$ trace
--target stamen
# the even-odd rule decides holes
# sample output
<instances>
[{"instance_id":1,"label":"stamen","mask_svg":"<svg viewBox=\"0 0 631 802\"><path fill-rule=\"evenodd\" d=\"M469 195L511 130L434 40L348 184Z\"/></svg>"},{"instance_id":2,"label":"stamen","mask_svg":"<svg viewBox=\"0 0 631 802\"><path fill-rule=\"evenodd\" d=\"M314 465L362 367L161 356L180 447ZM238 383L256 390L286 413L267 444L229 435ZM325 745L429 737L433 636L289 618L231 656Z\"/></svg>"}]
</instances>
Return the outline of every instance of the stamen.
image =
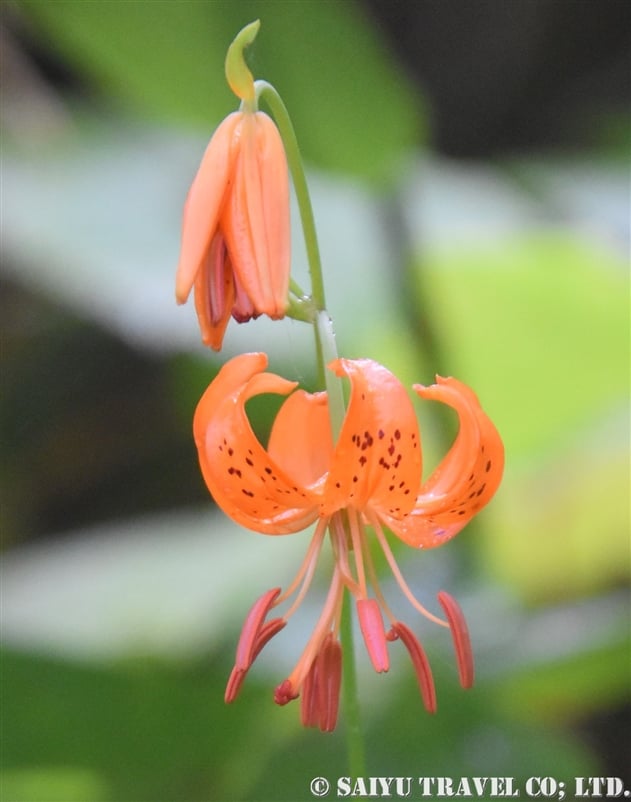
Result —
<instances>
[{"instance_id":1,"label":"stamen","mask_svg":"<svg viewBox=\"0 0 631 802\"><path fill-rule=\"evenodd\" d=\"M315 727L319 725L318 705L319 701L318 684L318 660L316 659L313 663L307 674L303 683L301 694L301 722L304 727Z\"/></svg>"},{"instance_id":2,"label":"stamen","mask_svg":"<svg viewBox=\"0 0 631 802\"><path fill-rule=\"evenodd\" d=\"M355 564L357 571L358 583L360 587L362 598L366 598L367 594L365 573L362 555L362 545L365 539L363 535L361 524L358 518L356 510L352 508L348 508L347 513L349 524L353 549Z\"/></svg>"},{"instance_id":3,"label":"stamen","mask_svg":"<svg viewBox=\"0 0 631 802\"><path fill-rule=\"evenodd\" d=\"M342 668L342 647L333 634L329 633L317 658L320 714L319 719L320 730L324 732L332 732L336 727L339 705Z\"/></svg>"},{"instance_id":4,"label":"stamen","mask_svg":"<svg viewBox=\"0 0 631 802\"><path fill-rule=\"evenodd\" d=\"M254 642L250 662L250 667L267 642L285 627L286 621L281 618L276 618L266 623L260 630ZM241 668L236 665L233 668L227 684L224 698L227 704L233 702L237 697L241 687L247 675L249 668Z\"/></svg>"},{"instance_id":5,"label":"stamen","mask_svg":"<svg viewBox=\"0 0 631 802\"><path fill-rule=\"evenodd\" d=\"M379 606L375 599L358 599L356 605L360 626L366 648L374 668L377 673L387 672L389 668L389 659L387 649L386 637L382 618Z\"/></svg>"},{"instance_id":6,"label":"stamen","mask_svg":"<svg viewBox=\"0 0 631 802\"><path fill-rule=\"evenodd\" d=\"M318 621L308 642L294 669L287 680L293 688L300 689L306 675L311 667L312 663L333 623L336 618L338 608L341 604L343 588L342 578L339 570L336 565L328 595Z\"/></svg>"},{"instance_id":7,"label":"stamen","mask_svg":"<svg viewBox=\"0 0 631 802\"><path fill-rule=\"evenodd\" d=\"M328 519L320 519L315 530L305 557L294 579L287 589L275 602L274 606L278 606L292 595L300 583L304 580L304 584L298 597L301 601L309 586L313 576L328 523ZM298 598L285 616L286 621L293 614L298 605Z\"/></svg>"},{"instance_id":8,"label":"stamen","mask_svg":"<svg viewBox=\"0 0 631 802\"><path fill-rule=\"evenodd\" d=\"M235 668L246 671L250 667L255 656L255 651L257 640L260 634L263 622L276 597L280 594L280 588L275 588L266 592L254 603L246 617L236 650Z\"/></svg>"},{"instance_id":9,"label":"stamen","mask_svg":"<svg viewBox=\"0 0 631 802\"><path fill-rule=\"evenodd\" d=\"M386 601L381 589L370 550L368 539L364 538L363 542L364 548L364 555L370 581L380 606L392 624L396 620Z\"/></svg>"},{"instance_id":10,"label":"stamen","mask_svg":"<svg viewBox=\"0 0 631 802\"><path fill-rule=\"evenodd\" d=\"M353 578L348 560L348 550L346 532L342 521L338 513L331 518L331 533L335 559L345 585L354 596L361 597L362 593L361 587Z\"/></svg>"},{"instance_id":11,"label":"stamen","mask_svg":"<svg viewBox=\"0 0 631 802\"><path fill-rule=\"evenodd\" d=\"M435 713L437 708L435 688L432 674L428 659L420 643L412 631L402 622L395 622L387 636L388 640L394 640L399 637L409 652L416 674L422 699L426 710L430 713Z\"/></svg>"},{"instance_id":12,"label":"stamen","mask_svg":"<svg viewBox=\"0 0 631 802\"><path fill-rule=\"evenodd\" d=\"M287 621L283 618L275 618L266 623L260 630L254 645L251 661L253 663L257 656L268 642L286 626Z\"/></svg>"},{"instance_id":13,"label":"stamen","mask_svg":"<svg viewBox=\"0 0 631 802\"><path fill-rule=\"evenodd\" d=\"M430 612L415 598L403 577L388 543L379 521L375 515L367 511L367 515L378 539L388 563L402 591L412 606L428 619L441 626L445 627L449 627L449 623L439 618Z\"/></svg>"},{"instance_id":14,"label":"stamen","mask_svg":"<svg viewBox=\"0 0 631 802\"><path fill-rule=\"evenodd\" d=\"M444 591L439 591L437 598L443 608L448 619L455 651L459 674L460 685L466 689L472 687L474 680L474 661L469 632L464 615L459 605L451 595Z\"/></svg>"},{"instance_id":15,"label":"stamen","mask_svg":"<svg viewBox=\"0 0 631 802\"><path fill-rule=\"evenodd\" d=\"M341 602L336 606L334 613L332 625L332 629L333 633L337 636L339 635L342 613L343 606Z\"/></svg>"},{"instance_id":16,"label":"stamen","mask_svg":"<svg viewBox=\"0 0 631 802\"><path fill-rule=\"evenodd\" d=\"M331 631L324 640L322 647L305 678L301 693L301 719L303 726L312 727L319 727L322 732L332 732L336 727L339 705L342 663L342 657L341 646Z\"/></svg>"},{"instance_id":17,"label":"stamen","mask_svg":"<svg viewBox=\"0 0 631 802\"><path fill-rule=\"evenodd\" d=\"M228 681L225 692L224 699L226 703L232 703L237 697L243 682L247 674L247 670L239 669L235 666L233 668Z\"/></svg>"}]
</instances>

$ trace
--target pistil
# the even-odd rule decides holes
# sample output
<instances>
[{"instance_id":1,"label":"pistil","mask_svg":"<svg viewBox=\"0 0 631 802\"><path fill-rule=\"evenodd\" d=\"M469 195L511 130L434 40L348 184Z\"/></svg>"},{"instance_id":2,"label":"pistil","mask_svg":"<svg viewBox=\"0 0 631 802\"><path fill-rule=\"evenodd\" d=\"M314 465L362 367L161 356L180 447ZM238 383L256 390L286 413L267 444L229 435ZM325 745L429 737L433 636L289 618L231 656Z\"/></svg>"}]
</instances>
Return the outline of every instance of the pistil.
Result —
<instances>
[{"instance_id":1,"label":"pistil","mask_svg":"<svg viewBox=\"0 0 631 802\"><path fill-rule=\"evenodd\" d=\"M338 609L342 601L342 594L344 586L340 572L336 566L326 600L318 621L308 642L294 669L286 680L277 687L275 694L275 701L279 704L284 704L297 696L317 654L321 647L324 640L337 617ZM288 693L290 690L295 694L292 698Z\"/></svg>"}]
</instances>

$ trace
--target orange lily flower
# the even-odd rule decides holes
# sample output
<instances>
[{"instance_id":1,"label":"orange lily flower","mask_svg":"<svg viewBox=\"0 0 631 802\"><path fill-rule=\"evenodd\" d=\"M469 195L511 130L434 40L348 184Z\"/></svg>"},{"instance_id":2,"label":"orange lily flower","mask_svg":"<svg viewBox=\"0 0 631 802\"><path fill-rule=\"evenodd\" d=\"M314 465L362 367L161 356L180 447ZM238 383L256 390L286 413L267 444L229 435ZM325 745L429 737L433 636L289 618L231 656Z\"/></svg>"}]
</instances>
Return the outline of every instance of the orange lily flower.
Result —
<instances>
[{"instance_id":1,"label":"orange lily flower","mask_svg":"<svg viewBox=\"0 0 631 802\"><path fill-rule=\"evenodd\" d=\"M352 385L349 403L337 443L332 440L326 392L310 394L277 375L266 372L267 356L257 352L234 357L222 368L199 402L194 418L194 432L203 477L218 506L237 523L267 535L292 534L317 521L304 563L285 593L274 587L255 602L244 624L225 698L234 701L246 674L262 647L284 627L307 593L327 530L330 534L335 560L332 581L321 615L295 668L275 690L275 701L281 705L301 695L302 723L329 731L335 727L340 692L341 654L338 632L344 588L354 596L362 635L373 667L380 673L389 669L387 642L400 639L411 655L425 707L433 713L437 705L429 662L413 631L393 615L378 584L367 530L371 528L406 598L427 618L451 629L462 686L469 687L473 681L473 659L465 619L455 600L442 590L437 598L445 613L446 621L427 611L413 595L397 565L386 536L386 529L414 548L433 548L453 538L492 498L502 477L504 458L502 441L471 389L454 378L440 378L431 386L414 385L417 395L447 404L459 414L459 433L444 459L424 483L421 479L421 443L413 405L402 384L386 369L372 360L336 359L329 367L338 377L347 377ZM277 414L266 450L252 432L245 410L246 401L262 392L288 396ZM296 593L295 601L283 616L266 621L269 612ZM391 623L386 632L383 616Z\"/></svg>"},{"instance_id":2,"label":"orange lily flower","mask_svg":"<svg viewBox=\"0 0 631 802\"><path fill-rule=\"evenodd\" d=\"M283 318L287 306L290 269L289 190L288 169L283 145L276 125L264 112L245 110L230 114L220 125L211 139L189 192L184 208L181 249L176 278L176 300L184 304L194 286L196 310L204 343L219 351L231 315L239 322L245 322L262 314L275 318Z\"/></svg>"}]
</instances>

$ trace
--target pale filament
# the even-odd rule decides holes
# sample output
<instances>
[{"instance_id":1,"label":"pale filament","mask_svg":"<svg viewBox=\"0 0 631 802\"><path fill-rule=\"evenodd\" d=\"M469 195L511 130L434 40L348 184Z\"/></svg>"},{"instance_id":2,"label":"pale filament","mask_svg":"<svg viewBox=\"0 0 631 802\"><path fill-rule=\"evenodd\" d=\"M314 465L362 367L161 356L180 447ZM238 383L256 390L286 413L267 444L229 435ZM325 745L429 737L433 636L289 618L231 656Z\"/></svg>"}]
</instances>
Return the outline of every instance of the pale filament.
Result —
<instances>
[{"instance_id":1,"label":"pale filament","mask_svg":"<svg viewBox=\"0 0 631 802\"><path fill-rule=\"evenodd\" d=\"M294 669L287 679L295 691L300 688L323 642L338 614L338 608L341 607L342 593L344 585L340 571L335 567L332 582L321 614L310 638Z\"/></svg>"},{"instance_id":2,"label":"pale filament","mask_svg":"<svg viewBox=\"0 0 631 802\"><path fill-rule=\"evenodd\" d=\"M361 528L358 519L357 512L354 508L348 507L347 512L354 555L354 559L357 572L358 582L361 593L361 598L367 598L366 578L362 554L363 550L364 533Z\"/></svg>"},{"instance_id":3,"label":"pale filament","mask_svg":"<svg viewBox=\"0 0 631 802\"><path fill-rule=\"evenodd\" d=\"M378 601L381 607L392 624L396 623L396 619L389 607L381 590L378 579L367 538L363 535L362 540L364 547L364 556L369 578ZM359 526L364 527L360 520Z\"/></svg>"},{"instance_id":4,"label":"pale filament","mask_svg":"<svg viewBox=\"0 0 631 802\"><path fill-rule=\"evenodd\" d=\"M404 579L393 555L379 521L373 512L367 511L367 516L374 530L390 567L402 591L412 606L428 619L443 627L449 628L448 622L441 619L430 612L415 598Z\"/></svg>"},{"instance_id":5,"label":"pale filament","mask_svg":"<svg viewBox=\"0 0 631 802\"><path fill-rule=\"evenodd\" d=\"M348 552L346 531L339 513L335 513L331 519L331 527L332 539L334 550L334 555L344 583L354 596L361 596L361 588L352 575L348 559Z\"/></svg>"},{"instance_id":6,"label":"pale filament","mask_svg":"<svg viewBox=\"0 0 631 802\"><path fill-rule=\"evenodd\" d=\"M340 628L342 612L343 604L339 603L335 610L335 616L334 620L332 624L332 630L335 637L338 637Z\"/></svg>"},{"instance_id":7,"label":"pale filament","mask_svg":"<svg viewBox=\"0 0 631 802\"><path fill-rule=\"evenodd\" d=\"M281 594L275 602L273 607L277 606L287 599L293 594L300 583L303 582L303 585L298 596L287 613L283 617L287 620L293 613L304 597L311 583L326 530L327 524L326 519L320 519L314 533L306 555L294 579L285 592Z\"/></svg>"}]
</instances>

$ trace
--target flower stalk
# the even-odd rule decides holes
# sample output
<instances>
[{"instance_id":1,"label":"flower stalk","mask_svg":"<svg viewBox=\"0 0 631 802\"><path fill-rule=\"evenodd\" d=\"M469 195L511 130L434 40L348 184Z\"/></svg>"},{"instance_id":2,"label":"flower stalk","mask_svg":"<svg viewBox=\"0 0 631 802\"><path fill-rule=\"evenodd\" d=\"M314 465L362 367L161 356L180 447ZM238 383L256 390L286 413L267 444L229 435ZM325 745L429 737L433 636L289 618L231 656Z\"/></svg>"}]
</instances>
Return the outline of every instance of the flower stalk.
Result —
<instances>
[{"instance_id":1,"label":"flower stalk","mask_svg":"<svg viewBox=\"0 0 631 802\"><path fill-rule=\"evenodd\" d=\"M502 476L504 457L502 440L471 389L455 379L437 377L433 386L413 385L419 397L441 402L457 411L460 425L457 437L437 469L423 482L421 438L414 408L405 388L388 369L369 359L340 359L332 321L327 311L323 275L312 205L296 135L286 107L275 88L265 81L255 81L243 58L259 29L258 20L242 29L228 49L225 65L227 82L241 101L241 109L224 120L210 142L185 204L181 253L176 279L176 299L183 304L193 288L203 342L220 351L229 318L241 323L264 314L275 320L287 315L313 326L320 392L309 393L268 370L265 353L243 353L225 363L196 406L193 429L202 475L216 503L234 522L265 535L289 535L316 524L308 551L292 583L283 591L274 587L255 601L246 618L224 697L233 703L258 653L285 627L308 593L327 534L335 560L332 578L321 613L295 667L275 689L274 701L282 706L300 697L302 724L329 732L336 726L341 691L344 704L349 771L353 777L366 775L353 639L352 610L355 606L363 642L375 672L389 671L389 645L399 640L409 653L427 712L436 712L435 688L429 661L413 630L395 617L380 586L368 539L378 543L401 591L418 613L451 632L460 680L465 689L473 684L473 660L466 622L456 600L442 590L438 598L447 620L430 613L414 596L397 565L387 539L391 533L415 549L439 547L456 535L493 497ZM293 180L308 261L311 290L309 295L290 277L288 172ZM286 397L274 421L266 447L255 437L246 413L246 401L266 392ZM281 615L267 619L279 605L289 608ZM257 108L261 100L268 105L272 118ZM351 386L348 402L343 391L343 379Z\"/></svg>"}]
</instances>

